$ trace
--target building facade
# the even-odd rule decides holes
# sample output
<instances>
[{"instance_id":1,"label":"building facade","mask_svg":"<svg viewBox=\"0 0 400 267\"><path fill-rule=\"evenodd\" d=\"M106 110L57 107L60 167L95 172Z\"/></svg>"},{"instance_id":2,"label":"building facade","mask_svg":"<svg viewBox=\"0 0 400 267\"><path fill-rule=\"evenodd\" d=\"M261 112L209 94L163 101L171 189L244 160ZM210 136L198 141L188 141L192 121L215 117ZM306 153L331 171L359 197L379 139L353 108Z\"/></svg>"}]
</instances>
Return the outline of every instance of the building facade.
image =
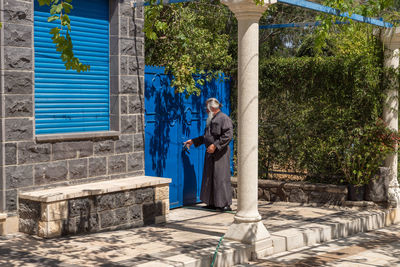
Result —
<instances>
[{"instance_id":1,"label":"building facade","mask_svg":"<svg viewBox=\"0 0 400 267\"><path fill-rule=\"evenodd\" d=\"M100 70L93 67L90 72L78 76L70 71L63 75L60 68L62 61L55 62L55 47L49 42L39 40L45 32L40 22L40 14L37 0L0 0L1 20L1 104L0 213L15 214L18 206L18 193L63 185L76 184L144 175L144 36L142 31L144 22L143 8L132 8L129 0L78 0L94 8L79 14L79 6L75 0L78 20L82 25L74 26L74 18L71 12L72 37L74 43L74 29L82 28L84 32L92 24L93 33L76 37L75 47L83 50L76 54L84 64L86 57L89 64L96 65L88 57L101 55L104 68ZM101 28L97 22L100 10L107 10L108 16L101 22L105 31L97 31ZM91 95L91 88L95 88L101 82L102 94ZM95 114L99 105L102 110L102 119L84 112ZM86 89L79 93L80 85L87 85ZM91 96L86 97L76 97L81 93ZM99 127L84 127L92 124ZM87 12L92 17L86 18ZM101 45L97 38L102 38ZM68 77L62 81L60 77ZM102 50L95 50L101 46Z\"/></svg>"}]
</instances>

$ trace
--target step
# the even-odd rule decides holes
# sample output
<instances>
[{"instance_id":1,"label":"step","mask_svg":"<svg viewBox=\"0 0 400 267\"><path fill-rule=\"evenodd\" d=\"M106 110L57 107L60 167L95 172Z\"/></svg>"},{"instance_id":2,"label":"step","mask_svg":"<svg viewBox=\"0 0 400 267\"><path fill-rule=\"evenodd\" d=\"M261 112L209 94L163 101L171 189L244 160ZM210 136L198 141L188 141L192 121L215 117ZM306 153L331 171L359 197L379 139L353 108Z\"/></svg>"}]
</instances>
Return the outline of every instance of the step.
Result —
<instances>
[{"instance_id":1,"label":"step","mask_svg":"<svg viewBox=\"0 0 400 267\"><path fill-rule=\"evenodd\" d=\"M398 209L384 210L361 211L353 215L342 218L339 216L332 216L331 222L318 222L318 219L302 226L271 233L271 237L273 245L272 249L267 254L260 257L272 255L305 247L323 243L357 234L363 232L379 229L400 222L399 211ZM134 266L143 267L175 267L179 266L192 267L210 267L215 251L218 242L216 240L215 247L187 252L183 252L178 255L166 256L154 254L148 255L149 260L143 262ZM257 253L252 253L252 247L241 243L227 240L223 240L216 256L215 261L213 266L220 267L225 267L243 264L252 260Z\"/></svg>"},{"instance_id":2,"label":"step","mask_svg":"<svg viewBox=\"0 0 400 267\"><path fill-rule=\"evenodd\" d=\"M311 221L308 225L272 233L271 236L273 243L273 254L322 243L337 239L343 238L363 232L371 231L395 224L400 223L400 209L394 209L367 211L361 211L355 215L345 218L341 218L337 216L332 216L331 222L325 222Z\"/></svg>"}]
</instances>

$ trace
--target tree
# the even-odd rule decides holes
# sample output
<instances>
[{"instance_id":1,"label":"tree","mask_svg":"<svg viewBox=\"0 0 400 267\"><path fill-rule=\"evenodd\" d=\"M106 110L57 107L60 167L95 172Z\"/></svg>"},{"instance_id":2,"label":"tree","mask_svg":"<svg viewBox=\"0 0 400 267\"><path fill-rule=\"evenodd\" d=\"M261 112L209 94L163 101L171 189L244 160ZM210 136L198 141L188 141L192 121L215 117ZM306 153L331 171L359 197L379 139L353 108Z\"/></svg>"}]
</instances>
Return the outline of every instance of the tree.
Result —
<instances>
[{"instance_id":1,"label":"tree","mask_svg":"<svg viewBox=\"0 0 400 267\"><path fill-rule=\"evenodd\" d=\"M290 28L264 29L260 30L260 54L261 58L274 56L285 57L290 57L296 55L296 49L303 43L304 39L314 31L314 27L309 27L303 28ZM260 20L260 25L283 24L309 22L314 22L318 14L317 12L302 8L279 3L271 6Z\"/></svg>"},{"instance_id":2,"label":"tree","mask_svg":"<svg viewBox=\"0 0 400 267\"><path fill-rule=\"evenodd\" d=\"M366 17L372 17L381 18L386 21L391 22L396 26L398 24L400 17L400 13L399 4L398 0L376 0L372 1L364 0L324 0L323 4L337 9L343 12L348 12L349 14L356 13L362 15ZM315 41L316 46L320 48L324 46L325 41L328 36L330 32L335 32L339 28L333 24L335 20L347 21L351 24L350 28L351 27L358 23L342 17L337 17L330 15L325 14L321 14L318 18L322 21L322 25L318 29L317 33L317 37Z\"/></svg>"},{"instance_id":3,"label":"tree","mask_svg":"<svg viewBox=\"0 0 400 267\"><path fill-rule=\"evenodd\" d=\"M146 8L146 17L144 30L146 34L146 64L164 65L175 76L172 84L178 92L184 92L188 95L200 92L193 77L194 74L204 74L205 79L200 79L196 82L200 84L205 80L217 76L219 71L231 71L235 69L236 63L236 21L228 9L216 0L201 0L196 2L164 6L154 5ZM67 69L73 69L78 71L88 71L90 66L81 63L73 52L73 42L69 34L71 30L68 15L73 7L73 0L38 0L40 5L50 5L50 13L49 22L59 21L59 26L51 29L52 39ZM386 20L398 20L400 4L398 0L324 0L323 4L336 8L344 12L353 12L372 17L382 17ZM288 48L298 47L301 43L300 38L312 31L304 32L300 35L293 34L291 30L280 30L280 34L276 31L263 31L261 35L261 54L270 55L277 51L282 51ZM315 13L297 8L278 5L272 5L261 21L271 23L305 21L314 17ZM325 45L329 33L337 29L332 22L338 17L323 14L316 17L322 21L322 26L317 29L317 37L314 43L321 48ZM265 0L253 0L258 4L262 4ZM156 0L150 0L152 4Z\"/></svg>"},{"instance_id":4,"label":"tree","mask_svg":"<svg viewBox=\"0 0 400 267\"><path fill-rule=\"evenodd\" d=\"M207 0L188 4L152 7L146 9L146 63L165 65L170 72L176 77L173 83L178 92L199 93L192 76L195 72L203 72L207 69L222 70L232 73L236 68L236 22L229 11L215 0L208 4ZM270 7L261 20L260 24L269 24L299 22L311 22L322 19L322 26L317 29L313 27L301 30L293 29L264 30L260 32L260 56L265 57L274 55L285 56L301 55L300 48L307 40L318 48L312 50L318 54L322 53L329 54L335 34L340 33L342 29L353 31L360 29L360 22L342 28L332 24L339 18L328 15L321 15L316 12L278 3ZM340 9L344 12L356 12L365 16L376 17L383 17L387 20L393 20L399 17L395 7L395 0L362 1L344 0L328 0L321 3ZM213 60L204 65L201 58L208 58ZM264 1L254 0L257 4ZM210 40L205 36L214 36ZM206 42L206 46L201 46L202 42ZM366 26L362 29L372 29ZM224 45L229 46L228 51ZM213 35L213 31L219 34ZM228 41L226 37L232 38Z\"/></svg>"},{"instance_id":5,"label":"tree","mask_svg":"<svg viewBox=\"0 0 400 267\"><path fill-rule=\"evenodd\" d=\"M351 21L347 19L313 11L298 7L278 3L269 8L260 21L261 25L268 24L312 22L319 21L322 25L318 27L305 27L295 28L273 29L264 30L260 31L260 55L265 56L282 56L287 57L299 55L298 49L311 49L308 51L303 51L299 54L315 56L315 54L326 55L330 53L329 51L332 46L331 37L339 33L344 30L346 31L350 28L359 29L363 23ZM315 2L336 8L344 12L361 14L365 16L383 18L385 21L394 22L399 19L400 1L389 0L381 1L334 0L331 1L313 0ZM334 22L340 20L345 21L351 25L335 25Z\"/></svg>"},{"instance_id":6,"label":"tree","mask_svg":"<svg viewBox=\"0 0 400 267\"><path fill-rule=\"evenodd\" d=\"M210 1L202 0L197 2L163 6L151 6L146 8L145 13L145 22L144 31L146 35L146 64L155 65L163 65L172 74L174 78L171 85L175 87L177 92L184 92L188 95L196 93L200 95L200 91L195 83L202 84L206 81L218 76L219 72L224 71L230 71L233 61L229 48L230 47L231 33L235 31L236 27L232 27L234 23L233 16L227 7L214 0ZM195 81L193 74L201 74L200 78Z\"/></svg>"}]
</instances>

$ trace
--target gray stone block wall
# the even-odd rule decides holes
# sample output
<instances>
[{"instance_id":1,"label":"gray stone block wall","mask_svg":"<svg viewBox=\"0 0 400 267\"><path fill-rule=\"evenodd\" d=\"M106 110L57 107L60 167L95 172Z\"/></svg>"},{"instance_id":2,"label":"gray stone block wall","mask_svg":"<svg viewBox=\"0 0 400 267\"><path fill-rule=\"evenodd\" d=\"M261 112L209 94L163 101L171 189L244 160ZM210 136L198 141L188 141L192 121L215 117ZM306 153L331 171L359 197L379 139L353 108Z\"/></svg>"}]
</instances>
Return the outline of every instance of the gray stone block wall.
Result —
<instances>
[{"instance_id":1,"label":"gray stone block wall","mask_svg":"<svg viewBox=\"0 0 400 267\"><path fill-rule=\"evenodd\" d=\"M14 212L18 204L17 195L19 191L30 191L41 188L61 185L83 183L100 180L113 179L144 174L144 131L143 127L144 101L144 36L141 31L144 23L143 8L131 9L129 0L109 0L110 14L110 126L112 131L120 131L120 135L110 137L77 139L69 141L58 139L56 134L51 141L37 141L34 126L34 39L33 20L34 0L0 0L1 27L1 93L2 97L1 110L1 134L0 191L0 211ZM90 219L96 222L96 217Z\"/></svg>"},{"instance_id":2,"label":"gray stone block wall","mask_svg":"<svg viewBox=\"0 0 400 267\"><path fill-rule=\"evenodd\" d=\"M277 201L303 203L313 203L335 205L344 205L348 196L347 186L324 184L313 184L301 182L290 182L274 180L260 180L258 182L258 199L261 200L274 202ZM232 183L233 197L236 198L238 193L237 186L237 179L232 177Z\"/></svg>"}]
</instances>

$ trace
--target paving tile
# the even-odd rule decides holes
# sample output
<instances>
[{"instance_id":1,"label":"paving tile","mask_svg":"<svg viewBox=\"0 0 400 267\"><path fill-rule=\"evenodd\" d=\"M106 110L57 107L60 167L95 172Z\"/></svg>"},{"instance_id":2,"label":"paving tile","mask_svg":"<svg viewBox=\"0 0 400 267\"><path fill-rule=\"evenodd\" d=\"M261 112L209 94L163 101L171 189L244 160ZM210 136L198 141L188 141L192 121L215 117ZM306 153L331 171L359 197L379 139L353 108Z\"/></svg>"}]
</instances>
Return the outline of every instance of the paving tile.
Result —
<instances>
[{"instance_id":1,"label":"paving tile","mask_svg":"<svg viewBox=\"0 0 400 267\"><path fill-rule=\"evenodd\" d=\"M11 237L0 237L0 266L39 266L72 266L114 266L164 266L160 264L172 265L168 259L179 261L179 264L171 263L177 266L186 262L188 267L197 264L192 261L202 255L209 256L214 251L221 236L225 234L234 217L234 213L223 213L205 210L200 206L175 209L170 211L168 223L126 230L114 231L67 237L46 240L26 235L18 235ZM326 262L325 266L335 260L342 261L349 257L349 251L345 249L349 246L359 246L360 253L369 250L377 250L375 254L386 253L388 258L380 258L392 262L390 251L378 251L383 245L383 240L400 240L400 227L395 234L393 230L383 230L375 232L380 238L376 239L369 233L365 233L354 238L332 241L332 229L345 233L346 227L350 227L349 221L354 221L355 225L349 233L364 229L356 225L369 222L369 227L379 227L382 223L379 218L380 211L372 211L368 212L350 208L328 207L317 207L291 203L276 203L260 202L260 212L263 222L273 238L273 242L276 246L276 251L281 253L271 256L268 260L276 266L284 266L292 261L306 260L311 257L314 262ZM237 260L244 249L224 239L221 250L226 252L225 256L219 256ZM395 246L397 253L400 254L400 245L392 245L391 250ZM289 252L281 252L288 248L293 250ZM364 221L358 219L360 216L366 218ZM329 242L319 246L318 242ZM307 245L315 245L311 247L302 247ZM322 257L314 257L321 253ZM358 244L362 241L363 245Z\"/></svg>"}]
</instances>

